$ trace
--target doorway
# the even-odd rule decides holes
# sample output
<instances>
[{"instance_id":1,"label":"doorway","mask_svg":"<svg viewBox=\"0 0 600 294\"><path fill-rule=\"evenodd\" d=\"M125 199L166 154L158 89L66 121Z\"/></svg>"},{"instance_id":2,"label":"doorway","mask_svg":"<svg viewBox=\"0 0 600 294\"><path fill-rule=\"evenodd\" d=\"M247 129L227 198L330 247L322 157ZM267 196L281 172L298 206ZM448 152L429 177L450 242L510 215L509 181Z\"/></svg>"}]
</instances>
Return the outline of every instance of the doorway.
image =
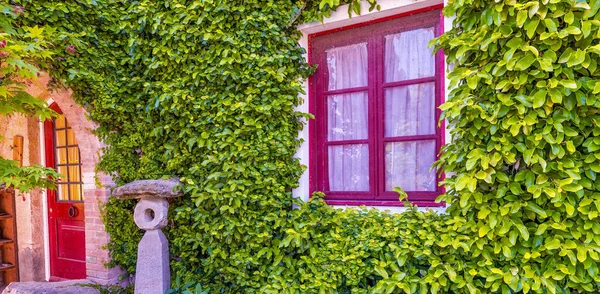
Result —
<instances>
[{"instance_id":1,"label":"doorway","mask_svg":"<svg viewBox=\"0 0 600 294\"><path fill-rule=\"evenodd\" d=\"M53 168L61 174L61 178L58 182L55 190L47 189L49 247L50 257L50 272L51 280L74 279L86 279L85 223L84 212L84 197L79 146L73 130L58 105L54 103L49 107L59 113L58 117L44 122L45 148L46 163L47 167Z\"/></svg>"}]
</instances>

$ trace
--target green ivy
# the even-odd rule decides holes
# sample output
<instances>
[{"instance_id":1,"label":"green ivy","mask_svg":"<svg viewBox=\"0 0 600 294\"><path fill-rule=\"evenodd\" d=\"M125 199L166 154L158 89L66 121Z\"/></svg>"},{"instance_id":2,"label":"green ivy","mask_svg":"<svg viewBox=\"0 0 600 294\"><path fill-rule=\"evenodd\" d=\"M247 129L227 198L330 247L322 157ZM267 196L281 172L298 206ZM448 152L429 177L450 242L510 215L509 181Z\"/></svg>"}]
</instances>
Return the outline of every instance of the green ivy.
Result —
<instances>
[{"instance_id":1,"label":"green ivy","mask_svg":"<svg viewBox=\"0 0 600 294\"><path fill-rule=\"evenodd\" d=\"M463 270L457 272L473 280L473 286L496 291L567 293L600 291L599 261L600 245L600 224L597 219L600 209L600 187L595 176L600 170L600 136L598 124L600 72L597 65L600 35L600 1L543 0L526 2L516 1L460 1L452 2L445 10L445 14L457 16L452 30L440 38L439 45L444 49L449 62L457 65L449 76L451 90L448 101L442 108L452 130L452 142L443 148L441 162L444 172L455 174L444 182L448 193L440 199L450 203L448 213L455 218L464 220L465 242L472 260L460 263Z\"/></svg>"},{"instance_id":2,"label":"green ivy","mask_svg":"<svg viewBox=\"0 0 600 294\"><path fill-rule=\"evenodd\" d=\"M294 155L301 142L297 136L307 115L294 110L301 102L302 82L313 71L304 59L296 24L321 20L342 4L349 4L349 13L360 13L356 0L291 1L210 1L57 1L26 0L30 25L49 25L82 36L76 54L55 61L50 69L55 78L70 85L76 98L98 124L97 135L107 144L99 168L113 175L118 184L140 179L180 176L185 186L185 197L173 204L173 219L167 230L170 242L174 292L197 293L559 293L600 291L599 263L600 239L600 195L595 173L600 171L598 112L600 84L597 62L600 19L598 0L487 1L479 0L450 0L444 12L456 18L450 31L435 42L453 66L448 102L442 106L454 139L444 147L438 166L446 173L446 193L439 199L449 204L446 214L417 211L409 206L407 213L394 214L361 208L341 210L325 205L319 192L305 204L290 195L304 169ZM110 234L111 266L118 265L133 274L135 266L135 247L141 235L131 220L132 202L110 200L104 209L104 221Z\"/></svg>"}]
</instances>

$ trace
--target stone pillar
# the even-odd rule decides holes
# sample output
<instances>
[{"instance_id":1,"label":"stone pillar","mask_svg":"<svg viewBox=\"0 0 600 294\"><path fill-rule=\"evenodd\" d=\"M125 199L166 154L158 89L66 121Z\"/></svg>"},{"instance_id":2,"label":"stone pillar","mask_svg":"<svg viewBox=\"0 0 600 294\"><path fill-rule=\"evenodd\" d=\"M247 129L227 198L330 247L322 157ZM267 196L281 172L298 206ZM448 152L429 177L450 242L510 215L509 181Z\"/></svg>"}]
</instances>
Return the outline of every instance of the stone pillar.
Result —
<instances>
[{"instance_id":1,"label":"stone pillar","mask_svg":"<svg viewBox=\"0 0 600 294\"><path fill-rule=\"evenodd\" d=\"M134 209L134 220L138 227L146 231L138 246L138 251L135 282L135 294L164 294L170 287L170 275L168 242L165 236L161 230L167 223L168 209L169 205L167 199L182 196L182 191L174 191L175 187L179 185L179 180L145 180L135 181L115 189L113 195L119 199L141 199Z\"/></svg>"}]
</instances>

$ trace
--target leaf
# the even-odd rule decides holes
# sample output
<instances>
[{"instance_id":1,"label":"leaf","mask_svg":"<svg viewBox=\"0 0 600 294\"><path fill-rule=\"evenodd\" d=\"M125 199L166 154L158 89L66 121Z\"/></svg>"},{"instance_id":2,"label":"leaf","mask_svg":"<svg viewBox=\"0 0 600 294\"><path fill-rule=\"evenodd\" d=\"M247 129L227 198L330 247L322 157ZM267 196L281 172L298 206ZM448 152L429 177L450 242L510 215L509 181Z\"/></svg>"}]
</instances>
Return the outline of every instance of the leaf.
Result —
<instances>
[{"instance_id":1,"label":"leaf","mask_svg":"<svg viewBox=\"0 0 600 294\"><path fill-rule=\"evenodd\" d=\"M543 106L546 102L546 98L547 92L545 89L540 89L542 90L538 90L533 96L533 108L539 108Z\"/></svg>"},{"instance_id":2,"label":"leaf","mask_svg":"<svg viewBox=\"0 0 600 294\"><path fill-rule=\"evenodd\" d=\"M529 68L536 60L535 56L533 54L529 53L528 52L525 56L518 60L515 66L515 70L519 71L523 71Z\"/></svg>"},{"instance_id":3,"label":"leaf","mask_svg":"<svg viewBox=\"0 0 600 294\"><path fill-rule=\"evenodd\" d=\"M377 266L375 267L374 268L375 272L385 279L388 279L389 277L387 271L382 268L382 267Z\"/></svg>"},{"instance_id":4,"label":"leaf","mask_svg":"<svg viewBox=\"0 0 600 294\"><path fill-rule=\"evenodd\" d=\"M526 209L527 209L534 212L540 216L541 218L545 218L548 216L546 212L540 207L536 204L529 201L527 204Z\"/></svg>"},{"instance_id":5,"label":"leaf","mask_svg":"<svg viewBox=\"0 0 600 294\"><path fill-rule=\"evenodd\" d=\"M528 13L528 11L522 10L517 13L516 23L519 28L523 27L524 24L527 19Z\"/></svg>"},{"instance_id":6,"label":"leaf","mask_svg":"<svg viewBox=\"0 0 600 294\"><path fill-rule=\"evenodd\" d=\"M539 18L535 18L525 23L524 29L525 27L527 37L531 39L534 35L539 24L540 20Z\"/></svg>"}]
</instances>

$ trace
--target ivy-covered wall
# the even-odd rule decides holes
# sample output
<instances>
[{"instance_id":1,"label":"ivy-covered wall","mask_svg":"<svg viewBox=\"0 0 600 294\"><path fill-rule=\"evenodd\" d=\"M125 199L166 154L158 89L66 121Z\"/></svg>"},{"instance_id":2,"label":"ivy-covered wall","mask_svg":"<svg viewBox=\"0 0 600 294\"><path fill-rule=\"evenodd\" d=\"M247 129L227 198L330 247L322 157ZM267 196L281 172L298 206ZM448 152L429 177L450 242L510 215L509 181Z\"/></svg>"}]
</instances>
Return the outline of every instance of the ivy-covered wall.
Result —
<instances>
[{"instance_id":1,"label":"ivy-covered wall","mask_svg":"<svg viewBox=\"0 0 600 294\"><path fill-rule=\"evenodd\" d=\"M600 244L598 165L598 74L596 58L599 53L600 1L565 0L519 1L451 0L444 13L457 16L453 28L437 42L454 65L449 101L443 106L454 140L444 148L439 165L449 176L445 182L447 193L440 198L450 205L445 215L410 210L402 215L356 209L338 210L325 205L318 194L308 203L297 203L290 195L304 169L293 155L301 142L296 138L305 114L296 112L302 81L312 72L298 44L297 24L320 19L345 1L246 0L242 1L62 1L26 1L29 22L55 25L65 30L81 32L83 42L72 57L58 60L51 70L56 77L65 80L99 126L97 133L108 145L99 168L113 175L119 184L139 179L180 176L185 184L185 198L174 204L174 219L167 233L171 242L174 292L197 287L213 293L497 293L563 293L600 291L598 271ZM132 203L111 200L105 207L105 220L112 237L109 247L115 264L134 272L135 248L140 236L131 219Z\"/></svg>"}]
</instances>

